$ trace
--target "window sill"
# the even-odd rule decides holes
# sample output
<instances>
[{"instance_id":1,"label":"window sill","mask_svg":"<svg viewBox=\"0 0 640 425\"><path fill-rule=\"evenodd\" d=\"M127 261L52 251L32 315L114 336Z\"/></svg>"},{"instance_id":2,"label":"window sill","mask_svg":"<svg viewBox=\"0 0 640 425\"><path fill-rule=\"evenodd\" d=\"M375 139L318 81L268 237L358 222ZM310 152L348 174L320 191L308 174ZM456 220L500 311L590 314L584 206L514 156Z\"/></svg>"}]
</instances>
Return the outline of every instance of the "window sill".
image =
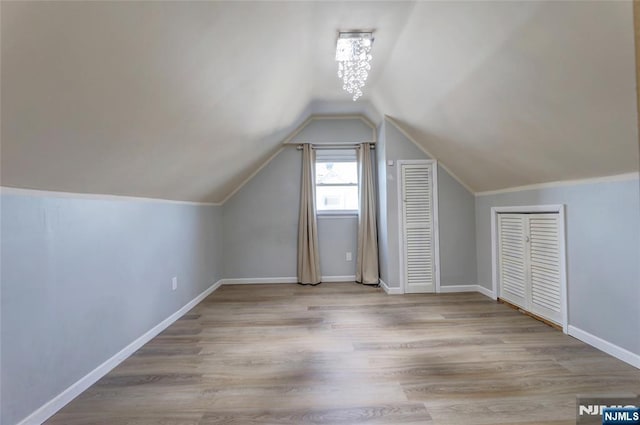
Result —
<instances>
[{"instance_id":1,"label":"window sill","mask_svg":"<svg viewBox=\"0 0 640 425\"><path fill-rule=\"evenodd\" d=\"M343 211L335 210L333 211L316 211L317 218L358 218L358 210L351 210Z\"/></svg>"}]
</instances>

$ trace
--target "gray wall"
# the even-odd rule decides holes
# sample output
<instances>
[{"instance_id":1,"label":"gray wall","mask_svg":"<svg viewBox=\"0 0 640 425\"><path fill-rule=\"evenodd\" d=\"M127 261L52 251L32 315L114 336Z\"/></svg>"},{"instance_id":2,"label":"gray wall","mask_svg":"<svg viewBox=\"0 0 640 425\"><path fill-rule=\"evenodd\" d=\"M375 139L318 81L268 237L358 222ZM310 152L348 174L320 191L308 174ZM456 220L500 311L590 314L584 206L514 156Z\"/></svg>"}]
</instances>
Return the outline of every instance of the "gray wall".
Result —
<instances>
[{"instance_id":1,"label":"gray wall","mask_svg":"<svg viewBox=\"0 0 640 425\"><path fill-rule=\"evenodd\" d=\"M221 210L217 207L137 201L55 198L3 194L1 200L1 306L1 379L2 392L0 423L8 425L18 422L173 313L221 278L220 250ZM170 289L172 276L178 276L179 287L175 292Z\"/></svg>"},{"instance_id":2,"label":"gray wall","mask_svg":"<svg viewBox=\"0 0 640 425\"><path fill-rule=\"evenodd\" d=\"M476 275L475 207L474 195L456 181L442 167L438 167L439 236L440 240L440 264L441 286L454 285L472 285L477 283ZM380 216L379 231L384 246L380 247L381 278L390 287L400 287L399 252L399 213L397 181L398 177L397 160L412 160L431 159L425 153L399 131L393 123L386 119L380 127L379 144L381 148L377 152L379 175ZM394 160L392 167L386 164L389 160Z\"/></svg>"},{"instance_id":3,"label":"gray wall","mask_svg":"<svg viewBox=\"0 0 640 425\"><path fill-rule=\"evenodd\" d=\"M223 238L225 250L223 256L224 261L223 272L225 278L289 277L296 276L296 261L297 231L301 167L301 153L293 147L287 147L278 155L232 197L223 204Z\"/></svg>"},{"instance_id":4,"label":"gray wall","mask_svg":"<svg viewBox=\"0 0 640 425\"><path fill-rule=\"evenodd\" d=\"M568 279L569 324L640 355L640 310L638 303L640 296L640 189L638 180L594 183L481 196L476 197L476 214L478 282L489 289L492 284L490 207L555 204L566 204L567 275Z\"/></svg>"},{"instance_id":5,"label":"gray wall","mask_svg":"<svg viewBox=\"0 0 640 425\"><path fill-rule=\"evenodd\" d=\"M450 175L446 170L439 166L438 171L439 234L440 250L441 286L458 285L477 285L476 244L475 213L475 196Z\"/></svg>"},{"instance_id":6,"label":"gray wall","mask_svg":"<svg viewBox=\"0 0 640 425\"><path fill-rule=\"evenodd\" d=\"M290 143L337 144L350 143L375 142L375 130L370 127L362 119L356 118L329 118L317 117L311 119L303 129L291 139Z\"/></svg>"},{"instance_id":7,"label":"gray wall","mask_svg":"<svg viewBox=\"0 0 640 425\"><path fill-rule=\"evenodd\" d=\"M268 164L230 199L223 205L224 239L224 278L258 278L295 277L297 261L297 236L301 171L301 152L294 147L287 147ZM321 273L324 276L351 276L355 274L355 264L357 244L357 216L345 217L318 218L318 224ZM344 255L347 251L352 252L352 261L347 262Z\"/></svg>"},{"instance_id":8,"label":"gray wall","mask_svg":"<svg viewBox=\"0 0 640 425\"><path fill-rule=\"evenodd\" d=\"M223 205L224 241L224 278L291 278L296 276L297 256L297 235L301 171L301 152L289 145L261 170ZM353 276L355 272L357 241L357 215L334 217L318 217L318 224L321 276ZM355 143L374 140L375 132L360 119L319 118L312 120L296 135L292 138L291 143L307 142L317 144L328 144ZM346 252L352 252L352 261L346 261Z\"/></svg>"},{"instance_id":9,"label":"gray wall","mask_svg":"<svg viewBox=\"0 0 640 425\"><path fill-rule=\"evenodd\" d=\"M386 123L384 119L378 128L378 140L375 153L376 157L377 173L377 198L378 221L377 225L379 258L379 271L380 279L388 285L390 281L389 266L388 231L388 220L387 213L388 209L387 200L387 182L386 149Z\"/></svg>"},{"instance_id":10,"label":"gray wall","mask_svg":"<svg viewBox=\"0 0 640 425\"><path fill-rule=\"evenodd\" d=\"M340 217L324 216L318 217L319 251L320 251L321 271L322 276L355 276L355 270L357 247L358 215ZM346 252L352 252L351 261L346 261Z\"/></svg>"}]
</instances>

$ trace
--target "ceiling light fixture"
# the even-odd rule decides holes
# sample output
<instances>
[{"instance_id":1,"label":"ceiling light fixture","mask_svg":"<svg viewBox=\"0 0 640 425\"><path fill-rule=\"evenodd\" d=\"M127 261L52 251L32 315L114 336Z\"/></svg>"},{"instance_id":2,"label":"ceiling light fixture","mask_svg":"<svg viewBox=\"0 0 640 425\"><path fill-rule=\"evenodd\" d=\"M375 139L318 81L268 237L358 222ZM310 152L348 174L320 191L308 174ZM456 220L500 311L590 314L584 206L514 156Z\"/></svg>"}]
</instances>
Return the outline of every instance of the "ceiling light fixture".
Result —
<instances>
[{"instance_id":1,"label":"ceiling light fixture","mask_svg":"<svg viewBox=\"0 0 640 425\"><path fill-rule=\"evenodd\" d=\"M368 72L371 68L370 63L372 56L370 53L374 38L372 32L358 31L352 31L348 32L339 32L336 48L336 56L335 58L338 63L338 77L343 80L343 89L353 95L354 102L363 94L361 90L364 86L368 76Z\"/></svg>"}]
</instances>

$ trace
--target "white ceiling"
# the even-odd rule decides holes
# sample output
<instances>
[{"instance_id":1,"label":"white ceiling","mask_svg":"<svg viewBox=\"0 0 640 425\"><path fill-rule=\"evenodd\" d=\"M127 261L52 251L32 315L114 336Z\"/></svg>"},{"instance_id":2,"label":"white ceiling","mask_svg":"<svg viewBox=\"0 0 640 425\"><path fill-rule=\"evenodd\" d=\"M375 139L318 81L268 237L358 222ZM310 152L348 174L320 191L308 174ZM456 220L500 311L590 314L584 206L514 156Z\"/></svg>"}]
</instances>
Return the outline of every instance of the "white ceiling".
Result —
<instances>
[{"instance_id":1,"label":"white ceiling","mask_svg":"<svg viewBox=\"0 0 640 425\"><path fill-rule=\"evenodd\" d=\"M373 95L374 104L386 114L395 118L420 142L474 190L483 191L552 181L611 175L639 170L639 160L632 2L565 2L490 2L418 3L397 44Z\"/></svg>"},{"instance_id":2,"label":"white ceiling","mask_svg":"<svg viewBox=\"0 0 640 425\"><path fill-rule=\"evenodd\" d=\"M474 190L487 190L548 181L615 174L638 170L638 163L632 9L628 2L290 2L1 2L1 38L2 185L73 192L115 194L195 201L220 201L279 147L283 139L312 113L360 113L391 116ZM337 29L375 28L372 69L363 100L353 103L341 89L333 59Z\"/></svg>"}]
</instances>

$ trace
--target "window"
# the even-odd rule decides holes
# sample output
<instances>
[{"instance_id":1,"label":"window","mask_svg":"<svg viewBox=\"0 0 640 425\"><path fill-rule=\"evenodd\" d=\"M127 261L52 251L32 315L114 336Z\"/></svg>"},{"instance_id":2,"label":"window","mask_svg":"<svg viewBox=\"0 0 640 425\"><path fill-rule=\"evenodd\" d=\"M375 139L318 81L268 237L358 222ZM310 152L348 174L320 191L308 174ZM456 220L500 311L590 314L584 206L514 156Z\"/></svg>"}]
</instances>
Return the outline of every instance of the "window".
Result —
<instances>
[{"instance_id":1,"label":"window","mask_svg":"<svg viewBox=\"0 0 640 425\"><path fill-rule=\"evenodd\" d=\"M316 208L319 214L344 213L358 213L358 170L355 150L350 149L334 150L324 150L318 149L316 153L316 167L315 171L316 187Z\"/></svg>"}]
</instances>

